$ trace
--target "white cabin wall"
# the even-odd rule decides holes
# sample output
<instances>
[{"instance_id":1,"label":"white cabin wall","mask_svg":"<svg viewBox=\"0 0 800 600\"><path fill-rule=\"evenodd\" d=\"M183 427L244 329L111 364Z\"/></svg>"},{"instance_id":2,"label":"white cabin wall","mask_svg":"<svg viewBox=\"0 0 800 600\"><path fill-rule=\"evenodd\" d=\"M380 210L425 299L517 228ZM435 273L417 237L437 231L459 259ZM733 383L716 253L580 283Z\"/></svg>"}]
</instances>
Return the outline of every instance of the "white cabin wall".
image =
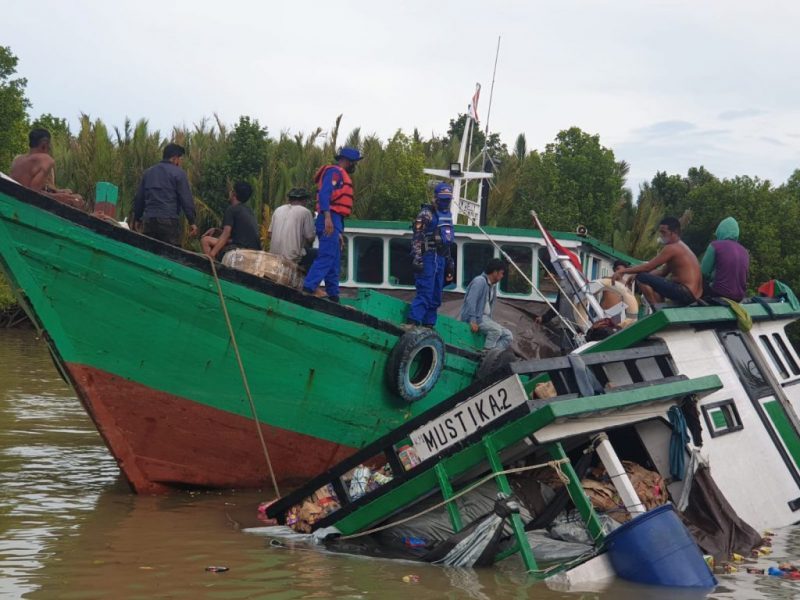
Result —
<instances>
[{"instance_id":1,"label":"white cabin wall","mask_svg":"<svg viewBox=\"0 0 800 600\"><path fill-rule=\"evenodd\" d=\"M795 367L800 366L800 358L792 345L789 341L785 331L786 321L761 321L754 324L750 334L763 357L763 361L767 364L771 372L781 386L786 397L789 401L796 415L800 417L800 375ZM762 336L766 336L768 342L776 354L778 365L766 346ZM784 344L783 348L779 346L774 336L779 336ZM788 358L784 352L784 348L789 354Z\"/></svg>"},{"instance_id":2,"label":"white cabin wall","mask_svg":"<svg viewBox=\"0 0 800 600\"><path fill-rule=\"evenodd\" d=\"M675 329L666 331L660 336L668 346L679 374L694 378L716 373L723 384L723 388L703 398L700 406L733 398L744 429L712 438L701 413L701 422L703 426L703 441L702 454L709 462L713 478L739 516L757 529L787 525L800 520L800 512L793 512L786 503L799 497L800 491L738 378L713 330L695 331L688 329ZM651 455L659 450L653 447Z\"/></svg>"}]
</instances>

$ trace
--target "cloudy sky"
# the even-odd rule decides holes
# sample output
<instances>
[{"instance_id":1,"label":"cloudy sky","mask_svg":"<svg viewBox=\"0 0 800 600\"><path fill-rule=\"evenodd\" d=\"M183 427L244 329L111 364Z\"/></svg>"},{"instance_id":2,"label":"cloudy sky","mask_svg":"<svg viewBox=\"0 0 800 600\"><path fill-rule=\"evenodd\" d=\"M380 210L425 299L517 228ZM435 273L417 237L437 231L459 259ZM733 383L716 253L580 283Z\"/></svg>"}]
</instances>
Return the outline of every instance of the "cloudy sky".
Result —
<instances>
[{"instance_id":1,"label":"cloudy sky","mask_svg":"<svg viewBox=\"0 0 800 600\"><path fill-rule=\"evenodd\" d=\"M328 128L340 112L347 132L356 126L386 138L396 130L418 128L425 135L445 133L449 119L466 109L476 81L484 84L479 114L485 119L497 36L502 37L490 126L511 146L519 132L526 135L529 149L542 148L561 130L574 125L600 137L602 143L631 165L630 184L635 189L659 170L684 174L689 167L702 165L721 178L749 174L781 184L800 164L800 80L794 70L800 57L800 3L789 1L675 1L619 0L528 2L427 2L182 1L164 2L11 0L4 4L0 40L20 58L19 73L27 78L33 116L48 112L68 118L74 126L81 111L117 126L127 117L145 117L164 133L174 124L191 124L215 113L228 123L245 114L257 118L274 133Z\"/></svg>"}]
</instances>

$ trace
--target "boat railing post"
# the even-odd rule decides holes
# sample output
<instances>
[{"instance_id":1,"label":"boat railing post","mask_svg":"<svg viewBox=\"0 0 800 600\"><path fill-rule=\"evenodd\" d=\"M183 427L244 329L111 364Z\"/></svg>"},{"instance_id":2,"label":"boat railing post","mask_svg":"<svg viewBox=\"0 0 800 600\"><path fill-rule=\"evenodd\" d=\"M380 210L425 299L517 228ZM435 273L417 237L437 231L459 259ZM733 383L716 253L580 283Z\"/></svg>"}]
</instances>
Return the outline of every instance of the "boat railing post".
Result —
<instances>
[{"instance_id":1,"label":"boat railing post","mask_svg":"<svg viewBox=\"0 0 800 600\"><path fill-rule=\"evenodd\" d=\"M604 466L611 481L629 513L634 517L647 511L631 482L629 477L618 457L606 434L601 433L594 437L596 450L599 457Z\"/></svg>"},{"instance_id":2,"label":"boat railing post","mask_svg":"<svg viewBox=\"0 0 800 600\"><path fill-rule=\"evenodd\" d=\"M539 570L524 528L524 524L519 513L512 513L510 517L512 529L514 533L524 565L528 571L534 571ZM501 474L504 469L501 460L496 450L491 434L483 439L483 443L487 458L493 473L499 474L495 477L499 491L509 496L512 495L511 487L505 474Z\"/></svg>"},{"instance_id":3,"label":"boat railing post","mask_svg":"<svg viewBox=\"0 0 800 600\"><path fill-rule=\"evenodd\" d=\"M552 458L556 460L567 460L561 464L561 470L569 481L566 485L567 491L573 503L576 507L583 520L592 540L597 544L604 539L604 531L599 519L590 500L587 496L582 486L580 479L575 471L564 450L560 442L549 445L548 450Z\"/></svg>"},{"instance_id":4,"label":"boat railing post","mask_svg":"<svg viewBox=\"0 0 800 600\"><path fill-rule=\"evenodd\" d=\"M452 498L454 494L446 469L442 463L437 463L434 468L441 490L444 501ZM454 533L458 533L463 527L462 519L455 502L448 502L446 506L452 525Z\"/></svg>"}]
</instances>

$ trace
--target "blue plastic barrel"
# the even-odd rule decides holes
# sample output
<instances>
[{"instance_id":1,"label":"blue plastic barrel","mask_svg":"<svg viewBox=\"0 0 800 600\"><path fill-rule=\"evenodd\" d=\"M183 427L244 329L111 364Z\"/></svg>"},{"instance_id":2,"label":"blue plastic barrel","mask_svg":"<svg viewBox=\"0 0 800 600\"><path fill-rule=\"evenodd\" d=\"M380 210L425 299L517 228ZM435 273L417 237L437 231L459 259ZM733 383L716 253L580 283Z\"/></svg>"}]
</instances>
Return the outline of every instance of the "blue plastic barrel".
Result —
<instances>
[{"instance_id":1,"label":"blue plastic barrel","mask_svg":"<svg viewBox=\"0 0 800 600\"><path fill-rule=\"evenodd\" d=\"M643 584L673 587L714 588L717 582L693 539L671 505L667 504L634 518L606 536L605 546L612 564L618 576L626 580Z\"/></svg>"}]
</instances>

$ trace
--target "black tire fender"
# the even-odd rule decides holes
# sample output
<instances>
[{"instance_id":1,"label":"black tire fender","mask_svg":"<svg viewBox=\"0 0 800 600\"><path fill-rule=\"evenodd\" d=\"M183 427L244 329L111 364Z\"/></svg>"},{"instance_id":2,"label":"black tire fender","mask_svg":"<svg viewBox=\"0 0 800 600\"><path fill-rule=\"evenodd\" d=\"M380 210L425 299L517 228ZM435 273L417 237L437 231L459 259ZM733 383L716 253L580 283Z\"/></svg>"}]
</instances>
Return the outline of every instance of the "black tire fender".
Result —
<instances>
[{"instance_id":1,"label":"black tire fender","mask_svg":"<svg viewBox=\"0 0 800 600\"><path fill-rule=\"evenodd\" d=\"M445 366L445 343L434 329L417 327L402 335L390 353L386 366L386 377L389 388L408 403L416 402L429 393L437 382Z\"/></svg>"}]
</instances>

